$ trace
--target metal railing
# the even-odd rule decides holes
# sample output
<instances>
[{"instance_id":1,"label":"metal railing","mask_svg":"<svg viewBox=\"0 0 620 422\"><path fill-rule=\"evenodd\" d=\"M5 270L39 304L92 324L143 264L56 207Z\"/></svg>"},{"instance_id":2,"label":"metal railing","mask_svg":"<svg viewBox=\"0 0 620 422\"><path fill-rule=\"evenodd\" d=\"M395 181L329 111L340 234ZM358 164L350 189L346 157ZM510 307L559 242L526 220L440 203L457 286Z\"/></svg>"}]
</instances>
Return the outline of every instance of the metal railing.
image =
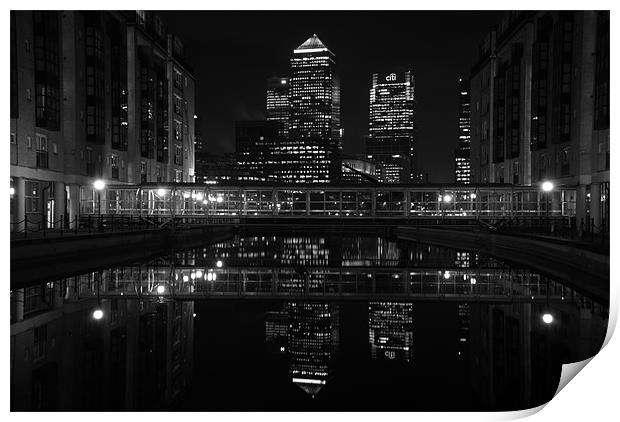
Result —
<instances>
[{"instance_id":1,"label":"metal railing","mask_svg":"<svg viewBox=\"0 0 620 422\"><path fill-rule=\"evenodd\" d=\"M78 216L72 219L67 219L63 216L57 219L50 220L44 217L38 216L31 216L25 215L23 219L11 222L11 239L26 238L47 238L71 236L87 234L100 233L122 232L153 229L159 229L165 226L170 220L169 218L158 217L148 218L120 215L84 215Z\"/></svg>"}]
</instances>

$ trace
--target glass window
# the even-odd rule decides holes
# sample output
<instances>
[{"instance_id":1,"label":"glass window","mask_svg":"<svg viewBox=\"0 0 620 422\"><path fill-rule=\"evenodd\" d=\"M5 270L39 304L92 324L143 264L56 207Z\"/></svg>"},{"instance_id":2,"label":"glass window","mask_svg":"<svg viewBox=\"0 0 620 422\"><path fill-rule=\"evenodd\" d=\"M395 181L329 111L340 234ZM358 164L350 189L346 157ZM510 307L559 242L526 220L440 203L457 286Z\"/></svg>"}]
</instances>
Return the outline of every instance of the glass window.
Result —
<instances>
[{"instance_id":1,"label":"glass window","mask_svg":"<svg viewBox=\"0 0 620 422\"><path fill-rule=\"evenodd\" d=\"M41 209L41 199L40 197L41 193L40 189L40 183L36 181L25 181L25 207L26 213L35 214L40 213Z\"/></svg>"}]
</instances>

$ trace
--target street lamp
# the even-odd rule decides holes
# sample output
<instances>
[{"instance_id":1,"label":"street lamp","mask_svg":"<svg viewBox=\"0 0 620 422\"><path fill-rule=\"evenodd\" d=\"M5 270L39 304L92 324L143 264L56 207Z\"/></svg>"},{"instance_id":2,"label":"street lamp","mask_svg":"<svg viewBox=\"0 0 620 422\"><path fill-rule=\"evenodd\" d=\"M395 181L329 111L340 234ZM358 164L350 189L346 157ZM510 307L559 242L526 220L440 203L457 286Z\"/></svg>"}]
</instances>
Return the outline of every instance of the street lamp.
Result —
<instances>
[{"instance_id":1,"label":"street lamp","mask_svg":"<svg viewBox=\"0 0 620 422\"><path fill-rule=\"evenodd\" d=\"M554 320L553 315L547 312L548 313L543 314L542 319L545 324L551 324L553 321Z\"/></svg>"},{"instance_id":2,"label":"street lamp","mask_svg":"<svg viewBox=\"0 0 620 422\"><path fill-rule=\"evenodd\" d=\"M98 212L99 230L103 229L102 228L101 221L101 192L105 187L105 183L104 181L99 179L100 180L96 180L93 184L94 187L97 192L98 204Z\"/></svg>"},{"instance_id":3,"label":"street lamp","mask_svg":"<svg viewBox=\"0 0 620 422\"><path fill-rule=\"evenodd\" d=\"M157 288L157 292L160 296L161 295L165 292L165 286L163 285L158 285Z\"/></svg>"},{"instance_id":4,"label":"street lamp","mask_svg":"<svg viewBox=\"0 0 620 422\"><path fill-rule=\"evenodd\" d=\"M546 181L542 183L542 189L545 193L546 199L546 225L547 233L549 233L549 196L554 187L553 183L550 181Z\"/></svg>"},{"instance_id":5,"label":"street lamp","mask_svg":"<svg viewBox=\"0 0 620 422\"><path fill-rule=\"evenodd\" d=\"M97 320L101 320L102 319L104 314L102 310L99 308L98 308L94 310L92 315L93 319Z\"/></svg>"}]
</instances>

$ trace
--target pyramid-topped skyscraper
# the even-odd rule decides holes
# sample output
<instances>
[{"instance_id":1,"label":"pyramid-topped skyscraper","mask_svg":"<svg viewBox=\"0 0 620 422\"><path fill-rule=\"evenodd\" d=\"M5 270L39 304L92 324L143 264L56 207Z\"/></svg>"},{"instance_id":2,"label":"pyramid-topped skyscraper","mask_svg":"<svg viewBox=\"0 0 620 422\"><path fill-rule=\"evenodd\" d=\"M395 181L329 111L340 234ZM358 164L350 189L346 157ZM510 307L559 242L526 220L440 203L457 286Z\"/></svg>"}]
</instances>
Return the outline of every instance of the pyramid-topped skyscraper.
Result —
<instances>
[{"instance_id":1,"label":"pyramid-topped skyscraper","mask_svg":"<svg viewBox=\"0 0 620 422\"><path fill-rule=\"evenodd\" d=\"M335 56L315 34L295 49L291 58L289 139L284 143L283 148L286 152L286 159L289 164L285 173L280 176L283 181L295 183L329 183L339 181L341 172L341 153L342 146L340 122L340 92L339 81L336 71Z\"/></svg>"}]
</instances>

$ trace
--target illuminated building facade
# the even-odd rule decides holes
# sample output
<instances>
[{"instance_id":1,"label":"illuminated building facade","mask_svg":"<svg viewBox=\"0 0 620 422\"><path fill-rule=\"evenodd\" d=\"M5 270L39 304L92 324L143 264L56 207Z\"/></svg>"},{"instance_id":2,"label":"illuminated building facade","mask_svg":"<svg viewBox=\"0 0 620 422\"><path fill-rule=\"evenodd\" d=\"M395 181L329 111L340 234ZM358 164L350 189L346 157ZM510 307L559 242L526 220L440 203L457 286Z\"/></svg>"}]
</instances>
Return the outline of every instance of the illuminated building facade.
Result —
<instances>
[{"instance_id":1,"label":"illuminated building facade","mask_svg":"<svg viewBox=\"0 0 620 422\"><path fill-rule=\"evenodd\" d=\"M371 355L372 359L383 360L397 360L408 363L412 363L413 359L413 303L386 302L372 301L369 304L369 341L371 349Z\"/></svg>"},{"instance_id":2,"label":"illuminated building facade","mask_svg":"<svg viewBox=\"0 0 620 422\"><path fill-rule=\"evenodd\" d=\"M372 78L372 86L370 90L369 133L366 143L367 157L376 161L382 165L384 172L383 183L407 183L411 180L414 169L415 111L415 82L413 73L409 70L390 73L373 73Z\"/></svg>"},{"instance_id":3,"label":"illuminated building facade","mask_svg":"<svg viewBox=\"0 0 620 422\"><path fill-rule=\"evenodd\" d=\"M346 184L350 183L353 184L378 184L381 180L381 166L371 160L366 159L364 156L355 156L351 157L342 157L342 182Z\"/></svg>"},{"instance_id":4,"label":"illuminated building facade","mask_svg":"<svg viewBox=\"0 0 620 422\"><path fill-rule=\"evenodd\" d=\"M37 226L46 218L50 229L60 222L76 221L81 186L92 185L95 180L102 179L107 183L138 184L145 182L192 182L194 177L194 77L186 63L182 44L177 37L167 32L163 22L151 11L12 11L10 16L11 48L10 136L11 218L14 230L23 230L24 217Z\"/></svg>"},{"instance_id":5,"label":"illuminated building facade","mask_svg":"<svg viewBox=\"0 0 620 422\"><path fill-rule=\"evenodd\" d=\"M267 120L280 122L281 126L279 130L279 134L282 139L286 139L288 137L290 109L289 94L289 79L281 77L270 77L267 82L266 103L266 114Z\"/></svg>"},{"instance_id":6,"label":"illuminated building facade","mask_svg":"<svg viewBox=\"0 0 620 422\"><path fill-rule=\"evenodd\" d=\"M196 154L195 164L196 168L196 183L200 183L210 185L227 184L251 181L266 181L251 174L238 166L236 154L232 153L208 153L203 151Z\"/></svg>"},{"instance_id":7,"label":"illuminated building facade","mask_svg":"<svg viewBox=\"0 0 620 422\"><path fill-rule=\"evenodd\" d=\"M548 180L555 186L550 198L551 202L568 201L576 204L566 212L575 216L577 221L593 222L597 230L607 231L609 227L610 149L610 114L609 101L610 67L610 11L515 11L506 13L497 30L490 32L479 48L480 56L471 73L471 166L473 183L511 183L537 186Z\"/></svg>"},{"instance_id":8,"label":"illuminated building facade","mask_svg":"<svg viewBox=\"0 0 620 422\"><path fill-rule=\"evenodd\" d=\"M291 60L290 81L290 105L289 138L282 146L282 161L288 169L281 179L286 182L299 183L328 183L340 181L341 160L340 95L339 79L336 73L335 56L315 34L294 50Z\"/></svg>"},{"instance_id":9,"label":"illuminated building facade","mask_svg":"<svg viewBox=\"0 0 620 422\"><path fill-rule=\"evenodd\" d=\"M339 310L336 304L313 302L290 302L288 306L289 329L288 336L290 371L292 381L307 393L313 396L319 392L333 374L333 360L339 344Z\"/></svg>"},{"instance_id":10,"label":"illuminated building facade","mask_svg":"<svg viewBox=\"0 0 620 422\"><path fill-rule=\"evenodd\" d=\"M458 141L457 148L455 152L455 179L456 183L471 184L471 160L470 156L471 124L471 116L470 93L469 81L461 79L459 79L458 93L459 103L458 130Z\"/></svg>"},{"instance_id":11,"label":"illuminated building facade","mask_svg":"<svg viewBox=\"0 0 620 422\"><path fill-rule=\"evenodd\" d=\"M275 180L281 172L285 171L285 166L274 157L274 152L280 148L282 126L280 122L267 120L260 120L256 121L238 121L235 126L236 132L236 144L237 164L240 171L257 181Z\"/></svg>"}]
</instances>

